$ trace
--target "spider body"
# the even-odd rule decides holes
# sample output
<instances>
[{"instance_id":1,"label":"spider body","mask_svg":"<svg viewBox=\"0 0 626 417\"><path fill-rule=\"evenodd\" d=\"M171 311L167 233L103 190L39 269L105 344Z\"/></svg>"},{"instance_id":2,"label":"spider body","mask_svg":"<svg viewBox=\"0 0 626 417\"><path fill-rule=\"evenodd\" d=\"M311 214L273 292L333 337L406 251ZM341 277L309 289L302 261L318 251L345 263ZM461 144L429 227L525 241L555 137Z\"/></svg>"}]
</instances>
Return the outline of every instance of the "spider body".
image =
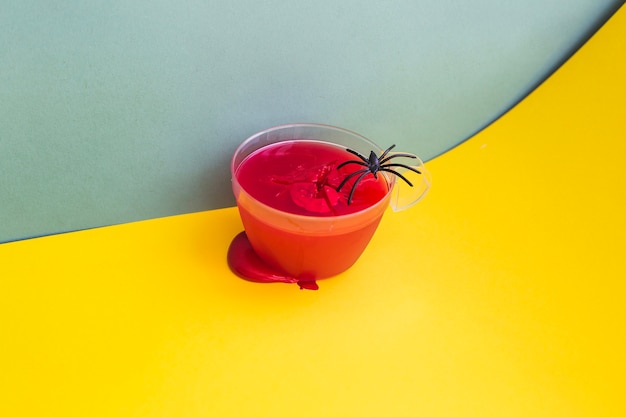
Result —
<instances>
[{"instance_id":1,"label":"spider body","mask_svg":"<svg viewBox=\"0 0 626 417\"><path fill-rule=\"evenodd\" d=\"M349 164L355 164L365 167L347 175L339 185L336 190L339 192L348 181L352 178L357 177L348 196L348 205L351 203L354 193L359 182L366 176L371 173L376 179L378 172L382 171L391 173L397 176L406 182L410 187L414 185L400 173L392 169L392 167L399 167L407 169L421 175L421 172L415 168L404 164L396 163L389 163L390 159L401 157L416 159L415 155L404 153L400 153L388 155L395 146L395 144L387 148L379 157L372 150L368 158L351 149L345 149L350 153L358 157L360 160L354 160L346 161L338 165L337 170Z\"/></svg>"}]
</instances>

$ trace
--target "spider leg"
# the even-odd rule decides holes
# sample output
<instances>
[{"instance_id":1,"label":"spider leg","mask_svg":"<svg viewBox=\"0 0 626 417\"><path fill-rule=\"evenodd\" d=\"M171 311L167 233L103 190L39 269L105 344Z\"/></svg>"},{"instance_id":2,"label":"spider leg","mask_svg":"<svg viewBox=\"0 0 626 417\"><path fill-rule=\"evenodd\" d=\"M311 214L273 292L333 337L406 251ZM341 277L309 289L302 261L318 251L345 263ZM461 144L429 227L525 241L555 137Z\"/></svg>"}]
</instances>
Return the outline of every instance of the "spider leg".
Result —
<instances>
[{"instance_id":1,"label":"spider leg","mask_svg":"<svg viewBox=\"0 0 626 417\"><path fill-rule=\"evenodd\" d=\"M405 157L414 159L418 158L415 155L406 153L397 153L399 154L395 154L388 156L389 157L383 159L382 155L380 159L380 163L381 165L383 164L391 159L398 157Z\"/></svg>"},{"instance_id":2,"label":"spider leg","mask_svg":"<svg viewBox=\"0 0 626 417\"><path fill-rule=\"evenodd\" d=\"M382 163L383 158L397 145L393 144L382 153L379 158L380 163Z\"/></svg>"},{"instance_id":3,"label":"spider leg","mask_svg":"<svg viewBox=\"0 0 626 417\"><path fill-rule=\"evenodd\" d=\"M354 155L360 158L363 162L368 163L368 159L364 156L359 153L358 152L348 148L347 147L346 151L353 154Z\"/></svg>"},{"instance_id":4,"label":"spider leg","mask_svg":"<svg viewBox=\"0 0 626 417\"><path fill-rule=\"evenodd\" d=\"M364 162L352 160L348 161L346 161L338 165L336 169L339 169L346 165L351 164L349 163L356 164L367 167L368 165Z\"/></svg>"},{"instance_id":5,"label":"spider leg","mask_svg":"<svg viewBox=\"0 0 626 417\"><path fill-rule=\"evenodd\" d=\"M410 186L412 187L413 185L410 181L401 174L391 169L382 167L384 168L380 168L381 171L384 171L389 172L399 177L403 180Z\"/></svg>"},{"instance_id":6,"label":"spider leg","mask_svg":"<svg viewBox=\"0 0 626 417\"><path fill-rule=\"evenodd\" d=\"M369 171L365 171L367 172L364 172L358 177L353 186L350 192L347 202L347 203L349 206L352 200L353 196L353 195L359 182L369 173L371 172Z\"/></svg>"},{"instance_id":7,"label":"spider leg","mask_svg":"<svg viewBox=\"0 0 626 417\"><path fill-rule=\"evenodd\" d=\"M339 185L336 189L338 193L342 187L352 178L357 175L362 174L362 176L370 172L369 169L363 169L354 172L346 176Z\"/></svg>"},{"instance_id":8,"label":"spider leg","mask_svg":"<svg viewBox=\"0 0 626 417\"><path fill-rule=\"evenodd\" d=\"M386 164L380 168L399 167L401 167L412 171L416 173L421 174L421 173L418 169L402 164L397 164L393 163L395 164Z\"/></svg>"}]
</instances>

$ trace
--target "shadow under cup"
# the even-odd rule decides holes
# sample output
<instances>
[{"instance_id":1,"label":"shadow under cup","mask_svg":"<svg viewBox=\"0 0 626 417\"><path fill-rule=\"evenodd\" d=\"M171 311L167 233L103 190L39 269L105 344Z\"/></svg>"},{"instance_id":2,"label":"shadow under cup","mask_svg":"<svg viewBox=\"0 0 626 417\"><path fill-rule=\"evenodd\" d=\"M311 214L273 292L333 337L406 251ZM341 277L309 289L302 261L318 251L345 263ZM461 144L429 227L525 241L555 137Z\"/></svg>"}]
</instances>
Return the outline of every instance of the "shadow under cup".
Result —
<instances>
[{"instance_id":1,"label":"shadow under cup","mask_svg":"<svg viewBox=\"0 0 626 417\"><path fill-rule=\"evenodd\" d=\"M364 155L369 155L370 151L380 154L383 150L365 137L343 129L331 126L310 124L294 124L275 127L258 133L243 142L236 151L231 163L232 186L246 234L255 253L269 266L282 273L300 280L315 280L332 277L346 270L355 263L370 241L386 209L389 205L395 180L395 176L382 172L378 173L386 179L388 191L381 200L361 211L344 215L321 217L294 214L275 209L255 199L241 186L237 178L238 168L247 157L263 147L285 141L311 140L325 142L354 150Z\"/></svg>"}]
</instances>

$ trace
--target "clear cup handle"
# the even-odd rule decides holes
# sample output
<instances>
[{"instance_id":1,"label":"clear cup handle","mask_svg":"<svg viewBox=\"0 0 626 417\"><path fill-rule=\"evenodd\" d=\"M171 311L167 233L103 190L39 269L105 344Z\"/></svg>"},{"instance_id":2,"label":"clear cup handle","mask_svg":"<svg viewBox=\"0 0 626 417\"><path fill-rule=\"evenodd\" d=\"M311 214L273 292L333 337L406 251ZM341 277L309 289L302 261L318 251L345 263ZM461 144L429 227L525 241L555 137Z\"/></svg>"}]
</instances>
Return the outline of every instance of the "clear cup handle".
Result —
<instances>
[{"instance_id":1,"label":"clear cup handle","mask_svg":"<svg viewBox=\"0 0 626 417\"><path fill-rule=\"evenodd\" d=\"M390 162L406 165L418 171L418 173L403 167L394 166L392 169L400 174L409 181L412 185L405 182L401 177L397 176L392 193L390 204L394 212L398 212L410 208L424 198L431 186L432 182L432 178L430 173L424 166L423 162L415 155L415 158L399 157Z\"/></svg>"}]
</instances>

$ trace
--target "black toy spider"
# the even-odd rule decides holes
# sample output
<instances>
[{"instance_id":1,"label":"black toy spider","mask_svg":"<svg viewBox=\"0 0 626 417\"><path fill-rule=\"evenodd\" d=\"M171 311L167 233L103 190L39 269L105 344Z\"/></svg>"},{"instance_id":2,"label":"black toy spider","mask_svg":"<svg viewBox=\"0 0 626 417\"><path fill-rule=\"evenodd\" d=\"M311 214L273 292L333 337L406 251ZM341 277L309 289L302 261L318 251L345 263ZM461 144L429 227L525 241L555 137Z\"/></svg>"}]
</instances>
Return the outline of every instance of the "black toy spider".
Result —
<instances>
[{"instance_id":1,"label":"black toy spider","mask_svg":"<svg viewBox=\"0 0 626 417\"><path fill-rule=\"evenodd\" d=\"M393 167L401 167L412 171L418 174L422 174L419 170L403 164L395 163L386 163L394 158L401 157L416 159L415 155L404 153L399 153L388 156L388 154L395 146L395 144L385 150L379 157L372 150L368 158L351 149L345 149L359 158L361 160L352 160L341 163L336 167L339 169L348 164L357 164L365 167L346 176L336 189L339 192L342 187L352 178L358 175L358 177L354 183L351 190L347 201L348 205L351 203L353 195L358 184L366 175L371 173L376 179L378 171L383 171L391 173L399 177L412 187L413 185L410 181L401 174L390 168Z\"/></svg>"}]
</instances>

